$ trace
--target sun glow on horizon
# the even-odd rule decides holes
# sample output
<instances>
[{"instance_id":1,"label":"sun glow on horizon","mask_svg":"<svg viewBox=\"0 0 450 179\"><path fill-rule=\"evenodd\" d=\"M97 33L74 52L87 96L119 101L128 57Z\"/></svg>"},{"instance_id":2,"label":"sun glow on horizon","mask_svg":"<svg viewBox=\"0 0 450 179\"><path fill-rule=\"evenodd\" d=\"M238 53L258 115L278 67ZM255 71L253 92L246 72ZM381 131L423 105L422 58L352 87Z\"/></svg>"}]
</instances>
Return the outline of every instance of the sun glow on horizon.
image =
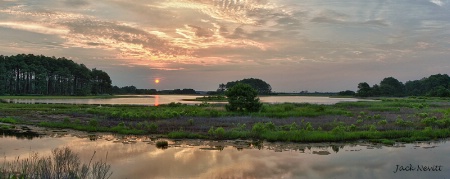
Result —
<instances>
[{"instance_id":1,"label":"sun glow on horizon","mask_svg":"<svg viewBox=\"0 0 450 179\"><path fill-rule=\"evenodd\" d=\"M155 84L159 84L160 82L160 80L158 79L156 79L154 80Z\"/></svg>"}]
</instances>

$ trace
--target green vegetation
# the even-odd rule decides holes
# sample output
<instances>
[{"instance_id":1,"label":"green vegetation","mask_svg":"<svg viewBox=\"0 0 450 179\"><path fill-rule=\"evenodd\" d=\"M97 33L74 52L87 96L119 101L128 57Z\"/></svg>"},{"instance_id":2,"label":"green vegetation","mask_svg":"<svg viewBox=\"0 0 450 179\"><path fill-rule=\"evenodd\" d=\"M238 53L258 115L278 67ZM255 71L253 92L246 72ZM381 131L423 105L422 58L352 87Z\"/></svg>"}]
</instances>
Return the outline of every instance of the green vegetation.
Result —
<instances>
[{"instance_id":1,"label":"green vegetation","mask_svg":"<svg viewBox=\"0 0 450 179\"><path fill-rule=\"evenodd\" d=\"M64 148L57 148L52 151L52 157L47 157L43 156L39 157L37 153L32 154L29 158L21 159L17 158L16 160L9 162L4 162L0 167L0 178L11 179L40 178L75 178L98 179L103 179L110 178L112 174L110 171L110 165L106 164L107 156L105 161L102 160L91 163L95 153L88 164L81 164L78 154L72 152L72 150L67 147Z\"/></svg>"},{"instance_id":2,"label":"green vegetation","mask_svg":"<svg viewBox=\"0 0 450 179\"><path fill-rule=\"evenodd\" d=\"M270 123L258 123L253 126L251 131L230 130L226 131L221 127L214 129L212 126L207 137L203 135L199 136L186 132L174 134L178 132L169 133L169 137L174 138L198 138L221 139L237 139L248 138L261 139L271 141L307 142L336 142L360 140L367 140L381 143L389 145L392 145L394 141L403 142L408 142L422 140L434 140L434 139L450 137L450 129L437 129L431 130L431 128L426 128L422 130L400 130L378 131L371 127L369 130L359 131L352 131L351 128L343 126L338 126L330 131L325 131L301 129L297 130L283 130L278 127L272 128Z\"/></svg>"},{"instance_id":3,"label":"green vegetation","mask_svg":"<svg viewBox=\"0 0 450 179\"><path fill-rule=\"evenodd\" d=\"M156 147L161 149L165 149L168 148L168 141L163 140L162 142L161 140L156 142Z\"/></svg>"},{"instance_id":4,"label":"green vegetation","mask_svg":"<svg viewBox=\"0 0 450 179\"><path fill-rule=\"evenodd\" d=\"M262 106L262 104L257 97L257 91L250 86L250 85L242 83L238 83L232 87L228 89L227 89L226 93L225 93L228 99L228 103L225 108L229 111L238 111L245 112L243 111L251 112L255 112L260 110Z\"/></svg>"},{"instance_id":5,"label":"green vegetation","mask_svg":"<svg viewBox=\"0 0 450 179\"><path fill-rule=\"evenodd\" d=\"M311 142L342 141L349 141L363 139L389 144L393 141L404 141L427 140L450 137L450 103L447 98L413 98L383 98L376 101L346 102L330 105L283 103L285 104L264 104L259 111L228 111L224 104L215 104L187 105L178 103L156 106L106 105L99 106L95 105L36 104L18 104L0 103L0 122L16 124L33 124L45 127L56 128L67 128L86 131L99 132L111 132L125 134L163 134L170 138L233 139L245 139L249 138L274 141Z\"/></svg>"},{"instance_id":6,"label":"green vegetation","mask_svg":"<svg viewBox=\"0 0 450 179\"><path fill-rule=\"evenodd\" d=\"M0 122L14 124L18 123L17 122L17 120L11 117L8 117L4 118L0 118Z\"/></svg>"}]
</instances>

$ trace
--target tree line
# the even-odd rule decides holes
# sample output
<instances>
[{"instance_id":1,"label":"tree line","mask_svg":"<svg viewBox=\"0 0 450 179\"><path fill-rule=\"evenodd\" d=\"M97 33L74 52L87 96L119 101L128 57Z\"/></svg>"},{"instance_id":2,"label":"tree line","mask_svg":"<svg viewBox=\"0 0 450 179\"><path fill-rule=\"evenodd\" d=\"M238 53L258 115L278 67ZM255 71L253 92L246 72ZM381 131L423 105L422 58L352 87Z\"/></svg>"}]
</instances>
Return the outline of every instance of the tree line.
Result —
<instances>
[{"instance_id":1,"label":"tree line","mask_svg":"<svg viewBox=\"0 0 450 179\"><path fill-rule=\"evenodd\" d=\"M113 86L112 89L112 94L123 94L121 95L128 94L149 95L162 94L199 94L193 89L184 89L164 90L158 91L155 89L139 89L132 85L133 86L127 86L123 87Z\"/></svg>"},{"instance_id":2,"label":"tree line","mask_svg":"<svg viewBox=\"0 0 450 179\"><path fill-rule=\"evenodd\" d=\"M63 58L49 57L41 55L25 54L18 54L16 55L6 56L0 55L0 95L74 95L107 94L111 92L112 82L108 74L101 70L95 68L91 70L83 64L78 64L69 59Z\"/></svg>"},{"instance_id":3,"label":"tree line","mask_svg":"<svg viewBox=\"0 0 450 179\"><path fill-rule=\"evenodd\" d=\"M376 84L371 87L367 82L362 82L358 84L358 90L355 96L364 97L368 97L383 96L392 97L415 96L419 96L442 97L450 97L450 79L449 75L445 74L438 74L427 77L418 80L408 81L404 84L396 79L392 77L388 77L383 79L380 84ZM349 92L348 90L344 92Z\"/></svg>"}]
</instances>

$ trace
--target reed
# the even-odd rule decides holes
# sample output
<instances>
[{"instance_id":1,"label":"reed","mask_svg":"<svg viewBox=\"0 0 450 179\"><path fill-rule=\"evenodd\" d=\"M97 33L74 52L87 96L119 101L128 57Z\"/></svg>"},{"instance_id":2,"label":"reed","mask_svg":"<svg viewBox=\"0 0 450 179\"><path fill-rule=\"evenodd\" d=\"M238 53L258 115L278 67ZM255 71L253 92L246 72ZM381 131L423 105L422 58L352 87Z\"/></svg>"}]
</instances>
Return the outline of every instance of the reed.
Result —
<instances>
[{"instance_id":1,"label":"reed","mask_svg":"<svg viewBox=\"0 0 450 179\"><path fill-rule=\"evenodd\" d=\"M85 163L81 164L78 154L74 153L71 149L67 147L57 148L52 151L52 156L44 156L40 157L37 153L32 154L27 158L21 159L18 157L13 161L5 161L0 167L0 178L34 179L51 178L78 179L76 178L97 179L105 179L110 178L112 174L110 165L106 163L107 157L103 160L92 162L95 152L94 153L89 163Z\"/></svg>"}]
</instances>

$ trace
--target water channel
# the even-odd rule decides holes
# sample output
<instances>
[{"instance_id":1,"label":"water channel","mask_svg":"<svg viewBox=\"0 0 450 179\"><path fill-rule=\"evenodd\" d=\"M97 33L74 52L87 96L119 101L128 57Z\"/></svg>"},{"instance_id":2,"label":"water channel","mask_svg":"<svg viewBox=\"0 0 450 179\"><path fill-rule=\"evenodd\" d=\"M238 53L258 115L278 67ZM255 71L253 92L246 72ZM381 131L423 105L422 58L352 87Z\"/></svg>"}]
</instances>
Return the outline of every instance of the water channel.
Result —
<instances>
[{"instance_id":1,"label":"water channel","mask_svg":"<svg viewBox=\"0 0 450 179\"><path fill-rule=\"evenodd\" d=\"M325 143L315 144L254 142L248 141L169 140L169 147L165 149L156 148L155 140L167 140L145 137L109 135L97 135L94 140L86 134L53 133L55 134L29 139L4 135L0 137L0 154L5 155L4 160L13 160L18 157L25 158L36 152L41 156L49 156L52 148L67 146L80 155L82 162L88 162L95 150L96 152L95 160L105 159L106 154L108 156L107 161L112 167L113 174L111 178L445 178L450 176L450 144L447 140L406 144L398 143L393 146L385 146L363 142L347 143ZM439 171L423 171L423 167L435 167L439 167ZM412 166L412 171L397 171L397 168Z\"/></svg>"},{"instance_id":2,"label":"water channel","mask_svg":"<svg viewBox=\"0 0 450 179\"><path fill-rule=\"evenodd\" d=\"M125 97L121 98L99 99L5 99L2 101L9 103L19 103L34 104L38 103L43 104L107 104L112 105L116 104L125 105L154 105L167 104L173 102L178 102L186 104L199 104L203 102L199 101L187 101L183 99L194 99L198 97L202 97L204 96L192 95L139 95L141 96ZM260 100L265 103L283 103L287 102L292 103L303 103L326 104L334 104L340 102L362 101L361 99L351 98L337 98L323 97L301 96L261 96Z\"/></svg>"}]
</instances>

